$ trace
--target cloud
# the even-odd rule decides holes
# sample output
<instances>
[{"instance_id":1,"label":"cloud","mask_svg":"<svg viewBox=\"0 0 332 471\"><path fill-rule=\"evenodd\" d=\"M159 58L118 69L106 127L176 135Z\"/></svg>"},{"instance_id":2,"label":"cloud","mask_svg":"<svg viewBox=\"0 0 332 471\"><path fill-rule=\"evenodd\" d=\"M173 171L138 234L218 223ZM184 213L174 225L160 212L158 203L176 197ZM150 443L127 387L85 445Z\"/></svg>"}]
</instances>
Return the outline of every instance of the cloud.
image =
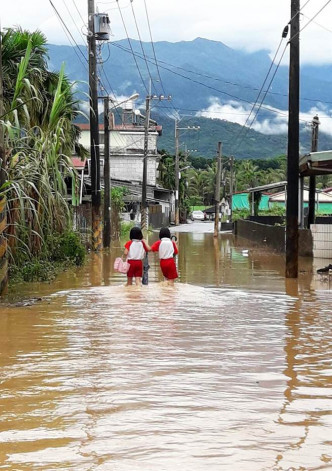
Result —
<instances>
[{"instance_id":1,"label":"cloud","mask_svg":"<svg viewBox=\"0 0 332 471\"><path fill-rule=\"evenodd\" d=\"M147 18L143 1L120 0L117 2L96 2L96 9L107 12L110 16L113 41L127 38L126 31L131 38L139 38L130 6L134 9L135 15L143 41L150 41L148 18L150 24L154 41L189 41L199 37L220 41L233 48L246 50L251 52L264 49L270 51L273 56L280 41L283 28L290 21L290 0L233 0L229 2L218 0L181 0L169 0L165 2L146 0L148 14ZM328 4L313 21L309 22L326 4L326 0L317 0L301 5L301 62L318 64L332 63L332 43L331 39L332 3ZM2 28L18 25L31 30L40 29L45 33L50 43L59 44L69 44L69 39L48 0L14 0L7 2L3 0L1 7ZM75 0L75 3L58 1L54 3L59 13L78 44L83 44L82 31L86 33L87 15L87 0ZM126 32L119 12L119 5L125 25Z\"/></svg>"},{"instance_id":2,"label":"cloud","mask_svg":"<svg viewBox=\"0 0 332 471\"><path fill-rule=\"evenodd\" d=\"M248 104L243 104L233 100L223 103L216 97L210 97L210 105L206 108L195 114L199 116L210 118L230 121L250 128L258 132L265 134L283 134L287 133L288 127L288 110L282 110L264 104L264 119L260 119L259 113L252 124L255 115L255 111L250 115L252 107ZM332 110L325 105L319 103L305 113L300 113L300 120L302 124L310 123L314 115L318 115L321 123L320 127L320 131L327 134L332 135ZM266 112L270 112L271 116L266 118Z\"/></svg>"}]
</instances>

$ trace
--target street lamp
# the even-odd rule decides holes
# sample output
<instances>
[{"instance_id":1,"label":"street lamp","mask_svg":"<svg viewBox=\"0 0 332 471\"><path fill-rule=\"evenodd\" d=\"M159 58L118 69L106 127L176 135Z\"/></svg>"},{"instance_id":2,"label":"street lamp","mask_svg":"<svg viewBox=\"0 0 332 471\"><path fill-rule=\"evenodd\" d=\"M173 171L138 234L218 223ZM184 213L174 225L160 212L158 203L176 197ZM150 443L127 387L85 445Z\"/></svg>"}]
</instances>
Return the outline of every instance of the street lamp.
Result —
<instances>
[{"instance_id":1,"label":"street lamp","mask_svg":"<svg viewBox=\"0 0 332 471\"><path fill-rule=\"evenodd\" d=\"M139 93L135 93L125 100L118 103L113 99L108 96L107 97L103 97L104 101L104 217L103 240L103 244L105 248L109 248L111 240L111 217L110 213L111 209L111 189L110 166L110 140L109 117L110 110L109 105L110 100L113 105L111 109L114 109L119 106L129 101L135 100L139 97Z\"/></svg>"},{"instance_id":2,"label":"street lamp","mask_svg":"<svg viewBox=\"0 0 332 471\"><path fill-rule=\"evenodd\" d=\"M178 125L178 121L176 118L175 123L175 225L179 225L179 130L193 130L197 131L200 130L200 126L188 126L183 128L179 128Z\"/></svg>"},{"instance_id":3,"label":"street lamp","mask_svg":"<svg viewBox=\"0 0 332 471\"><path fill-rule=\"evenodd\" d=\"M148 225L147 216L147 211L148 207L147 202L147 168L148 146L149 131L150 113L150 108L151 100L157 100L161 101L166 100L170 101L172 96L168 95L166 98L164 95L151 95L151 81L150 83L150 94L146 96L146 111L144 131L144 144L143 167L142 185L141 210L141 227L142 231L147 229Z\"/></svg>"}]
</instances>

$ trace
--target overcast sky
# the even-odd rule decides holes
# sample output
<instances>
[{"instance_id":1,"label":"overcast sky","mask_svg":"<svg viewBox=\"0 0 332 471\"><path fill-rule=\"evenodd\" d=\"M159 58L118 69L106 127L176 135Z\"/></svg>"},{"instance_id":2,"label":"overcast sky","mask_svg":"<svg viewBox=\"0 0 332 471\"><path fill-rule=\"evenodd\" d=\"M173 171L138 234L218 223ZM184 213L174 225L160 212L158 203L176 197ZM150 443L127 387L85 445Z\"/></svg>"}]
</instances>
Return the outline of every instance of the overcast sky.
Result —
<instances>
[{"instance_id":1,"label":"overcast sky","mask_svg":"<svg viewBox=\"0 0 332 471\"><path fill-rule=\"evenodd\" d=\"M184 40L188 41L200 37L220 41L231 47L251 51L268 48L273 55L279 42L283 28L290 19L290 8L291 0L145 0L154 41L164 40L173 42ZM326 8L301 32L301 54L302 62L319 63L332 63L332 1L322 0L301 0L301 28L327 3ZM1 23L3 28L18 25L31 30L39 28L45 33L50 43L59 44L68 44L68 40L52 7L49 0L1 0ZM118 40L127 37L119 11L120 6L129 37L138 38L134 21L132 6L136 17L142 39L148 41L150 39L144 0L127 0L111 1L103 0L99 2L95 1L96 9L109 12L113 36L112 40ZM86 30L83 21L87 23L87 0L51 0L78 43L82 44Z\"/></svg>"},{"instance_id":2,"label":"overcast sky","mask_svg":"<svg viewBox=\"0 0 332 471\"><path fill-rule=\"evenodd\" d=\"M125 0L99 1L95 0L96 11L108 13L111 21L112 42L128 37L139 39L134 19L135 15L142 41L150 41L148 18L150 22L153 41L189 41L199 37L220 41L235 49L244 49L251 52L263 49L269 50L272 58L278 46L284 26L289 22L291 0ZM59 44L70 44L61 24L50 3L52 1L55 7L78 44L85 43L87 28L87 0L0 0L1 4L0 12L2 28L18 25L29 30L40 29L47 37L48 43ZM301 0L301 59L302 63L325 64L332 64L332 0ZM200 113L204 116L215 117L243 124L250 110L250 106L242 103L220 101L219 97L211 96L210 105ZM276 133L285 132L287 128L287 110L279 110L283 113L270 119L262 121L258 118L252 127L258 131L265 133ZM302 115L301 119L310 120L313 115L318 113L322 122L321 130L332 134L332 109L319 104L320 108L313 107L307 115ZM285 54L284 63L288 63L289 55Z\"/></svg>"}]
</instances>

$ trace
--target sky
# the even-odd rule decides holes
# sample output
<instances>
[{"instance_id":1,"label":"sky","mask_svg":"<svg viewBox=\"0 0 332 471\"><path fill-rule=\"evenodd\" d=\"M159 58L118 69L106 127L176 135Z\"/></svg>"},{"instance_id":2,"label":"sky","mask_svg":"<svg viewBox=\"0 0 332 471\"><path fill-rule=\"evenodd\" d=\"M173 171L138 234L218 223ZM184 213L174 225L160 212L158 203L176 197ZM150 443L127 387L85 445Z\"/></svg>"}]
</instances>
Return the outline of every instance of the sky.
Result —
<instances>
[{"instance_id":1,"label":"sky","mask_svg":"<svg viewBox=\"0 0 332 471\"><path fill-rule=\"evenodd\" d=\"M123 0L99 1L95 0L96 11L108 13L111 22L112 42L128 37L138 39L138 33L135 24L135 18L142 41L150 41L149 23L153 41L190 41L198 37L219 41L232 48L252 52L264 49L269 51L272 59L279 44L284 27L290 20L291 0ZM1 0L0 19L2 28L11 27L18 25L29 30L40 29L46 36L49 43L58 44L70 44L51 3L52 2L78 44L82 44L86 41L87 27L87 0ZM320 65L332 63L332 0L300 0L301 16L300 50L302 63ZM248 106L241 103L220 103L217 97L211 96L211 106L201 112L203 116L216 117L243 124L248 114ZM287 114L268 120L255 122L252 128L264 133L283 133L287 127ZM323 110L315 108L308 115L309 120L316 111L322 119L322 131L332 133L332 109ZM288 53L283 60L288 63ZM229 113L234 113L232 119Z\"/></svg>"},{"instance_id":2,"label":"sky","mask_svg":"<svg viewBox=\"0 0 332 471\"><path fill-rule=\"evenodd\" d=\"M95 0L96 11L109 13L114 41L126 38L125 24L129 37L138 38L133 11L135 15L142 39L149 42L150 38L145 6L146 4L152 35L154 41L189 41L199 37L220 41L233 48L246 50L250 52L266 48L273 55L279 42L283 28L289 22L291 0L123 0L99 1ZM332 62L332 0L301 0L301 28L304 27L301 37L301 62L320 64ZM2 0L0 12L2 28L18 25L31 30L40 29L45 33L49 42L55 44L68 44L69 42L54 11L49 0ZM87 0L51 0L70 30L76 41L81 45L85 39L87 18ZM326 5L322 12L305 28L306 23ZM119 12L120 7L124 23Z\"/></svg>"}]
</instances>

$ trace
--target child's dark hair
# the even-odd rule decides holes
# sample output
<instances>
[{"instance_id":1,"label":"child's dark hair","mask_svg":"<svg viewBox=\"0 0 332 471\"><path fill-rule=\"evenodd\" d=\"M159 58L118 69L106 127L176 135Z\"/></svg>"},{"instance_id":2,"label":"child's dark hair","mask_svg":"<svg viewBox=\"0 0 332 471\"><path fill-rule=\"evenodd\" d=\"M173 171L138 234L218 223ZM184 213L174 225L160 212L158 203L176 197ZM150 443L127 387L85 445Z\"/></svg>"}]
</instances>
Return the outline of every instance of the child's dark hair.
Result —
<instances>
[{"instance_id":1,"label":"child's dark hair","mask_svg":"<svg viewBox=\"0 0 332 471\"><path fill-rule=\"evenodd\" d=\"M143 235L141 229L139 227L135 226L130 231L130 238L131 240L134 239L142 240L143 239Z\"/></svg>"},{"instance_id":2,"label":"child's dark hair","mask_svg":"<svg viewBox=\"0 0 332 471\"><path fill-rule=\"evenodd\" d=\"M163 227L160 229L159 236L160 239L165 238L171 238L171 234L169 228L165 227Z\"/></svg>"}]
</instances>

